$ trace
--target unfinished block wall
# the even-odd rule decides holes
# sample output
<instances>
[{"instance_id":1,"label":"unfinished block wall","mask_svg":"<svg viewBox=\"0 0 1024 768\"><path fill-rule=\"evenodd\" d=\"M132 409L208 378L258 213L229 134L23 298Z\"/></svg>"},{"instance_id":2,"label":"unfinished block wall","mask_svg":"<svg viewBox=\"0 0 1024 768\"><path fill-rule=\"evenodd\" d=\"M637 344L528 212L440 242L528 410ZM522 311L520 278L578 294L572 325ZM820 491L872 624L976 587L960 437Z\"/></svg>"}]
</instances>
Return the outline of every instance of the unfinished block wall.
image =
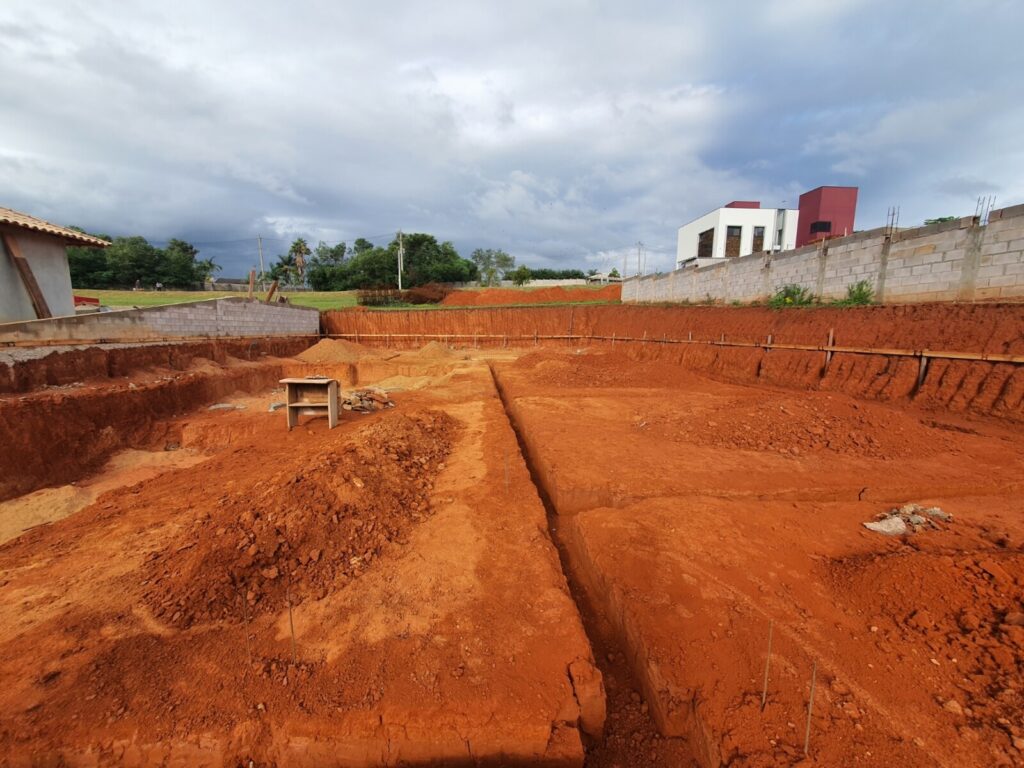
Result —
<instances>
[{"instance_id":1,"label":"unfinished block wall","mask_svg":"<svg viewBox=\"0 0 1024 768\"><path fill-rule=\"evenodd\" d=\"M0 342L105 341L131 341L153 339L202 337L207 338L227 337L315 335L319 333L319 313L316 309L267 303L242 297L230 297L179 304L5 324L0 325Z\"/></svg>"},{"instance_id":2,"label":"unfinished block wall","mask_svg":"<svg viewBox=\"0 0 1024 768\"><path fill-rule=\"evenodd\" d=\"M844 298L849 286L865 280L873 287L877 302L892 303L950 300L970 301L996 299L1024 298L1024 204L991 212L988 224L982 227L974 216L917 228L892 231L876 229L790 251L726 259L703 268L686 268L669 273L626 280L622 288L622 301L640 303L673 302L749 302L767 299L785 285L800 285L825 300Z\"/></svg>"}]
</instances>

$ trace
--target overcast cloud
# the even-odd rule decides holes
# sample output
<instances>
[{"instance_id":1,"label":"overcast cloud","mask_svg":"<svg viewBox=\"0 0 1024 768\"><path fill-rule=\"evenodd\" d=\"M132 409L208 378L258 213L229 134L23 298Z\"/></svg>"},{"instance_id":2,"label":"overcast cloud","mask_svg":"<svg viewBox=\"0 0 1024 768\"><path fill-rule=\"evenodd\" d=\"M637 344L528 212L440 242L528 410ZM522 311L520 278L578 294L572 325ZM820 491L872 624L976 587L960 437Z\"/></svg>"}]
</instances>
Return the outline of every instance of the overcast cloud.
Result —
<instances>
[{"instance_id":1,"label":"overcast cloud","mask_svg":"<svg viewBox=\"0 0 1024 768\"><path fill-rule=\"evenodd\" d=\"M1017 0L783 0L779 2L533 2L362 3L183 0L163 2L3 0L0 11L0 203L50 220L114 234L142 234L155 242L182 236L224 266L224 276L240 276L255 263L255 234L264 235L270 256L284 251L293 237L334 242L363 236L384 244L399 227L452 240L465 256L475 247L502 247L530 266L611 267L640 239L647 244L649 269L670 267L677 226L734 198L795 205L800 193L823 183L860 185L859 228L881 226L890 205L901 205L903 225L932 216L973 214L977 196L995 194L999 207L1024 201L1024 62L1021 51L1024 4Z\"/></svg>"}]
</instances>

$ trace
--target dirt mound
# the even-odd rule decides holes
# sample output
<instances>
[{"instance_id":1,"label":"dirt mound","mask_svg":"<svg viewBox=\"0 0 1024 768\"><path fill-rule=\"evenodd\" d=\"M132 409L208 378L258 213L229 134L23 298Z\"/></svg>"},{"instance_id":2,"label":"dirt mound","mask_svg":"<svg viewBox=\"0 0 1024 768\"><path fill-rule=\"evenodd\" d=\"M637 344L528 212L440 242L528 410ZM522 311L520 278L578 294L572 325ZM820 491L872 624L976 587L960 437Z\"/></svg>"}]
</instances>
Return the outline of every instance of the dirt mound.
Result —
<instances>
[{"instance_id":1,"label":"dirt mound","mask_svg":"<svg viewBox=\"0 0 1024 768\"><path fill-rule=\"evenodd\" d=\"M1019 686L1024 665L1024 580L1013 575L1024 573L1024 555L1018 551L994 549L985 551L944 554L911 551L855 557L833 563L828 572L836 592L868 620L872 634L880 638L880 649L896 658L937 693L935 711L955 722L960 731L971 730L971 737L1005 750L1024 735L1020 730L1020 714L1024 709L1024 690Z\"/></svg>"},{"instance_id":2,"label":"dirt mound","mask_svg":"<svg viewBox=\"0 0 1024 768\"><path fill-rule=\"evenodd\" d=\"M609 285L599 288L581 287L556 287L532 289L514 289L492 288L480 290L459 290L448 294L441 303L445 306L501 306L527 304L550 304L588 302L602 302L619 301L621 297L621 285Z\"/></svg>"},{"instance_id":3,"label":"dirt mound","mask_svg":"<svg viewBox=\"0 0 1024 768\"><path fill-rule=\"evenodd\" d=\"M359 344L343 339L331 339L327 338L320 341L295 357L300 361L312 363L353 363L367 357L379 357L380 355L377 351Z\"/></svg>"},{"instance_id":4,"label":"dirt mound","mask_svg":"<svg viewBox=\"0 0 1024 768\"><path fill-rule=\"evenodd\" d=\"M770 399L757 403L746 401L728 402L700 413L638 413L634 419L642 418L654 433L671 440L720 448L731 448L796 456L821 451L879 459L929 456L952 450L955 442L946 431L928 426L915 417L893 413L891 409L825 398L798 400L777 398L775 403Z\"/></svg>"},{"instance_id":5,"label":"dirt mound","mask_svg":"<svg viewBox=\"0 0 1024 768\"><path fill-rule=\"evenodd\" d=\"M319 455L309 467L297 464L256 482L253 487L223 498L212 510L197 512L195 518L146 563L146 577L153 588L145 595L155 615L180 628L208 620L243 621L256 614L280 609L310 597L320 598L364 572L387 548L404 543L411 528L432 513L428 501L432 480L450 451L456 421L442 412L430 411L397 417L365 427L344 443Z\"/></svg>"},{"instance_id":6,"label":"dirt mound","mask_svg":"<svg viewBox=\"0 0 1024 768\"><path fill-rule=\"evenodd\" d=\"M465 356L458 353L444 345L436 341L432 341L417 350L403 354L403 357L414 358L421 360L447 360L464 359Z\"/></svg>"}]
</instances>

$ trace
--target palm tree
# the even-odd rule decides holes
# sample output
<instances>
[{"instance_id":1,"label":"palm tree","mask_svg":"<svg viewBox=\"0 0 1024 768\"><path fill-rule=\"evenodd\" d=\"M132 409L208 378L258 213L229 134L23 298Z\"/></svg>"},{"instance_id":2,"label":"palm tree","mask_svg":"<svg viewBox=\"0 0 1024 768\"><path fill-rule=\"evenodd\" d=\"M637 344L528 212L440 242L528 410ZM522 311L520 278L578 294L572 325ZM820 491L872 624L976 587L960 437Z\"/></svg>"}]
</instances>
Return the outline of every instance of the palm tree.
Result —
<instances>
[{"instance_id":1,"label":"palm tree","mask_svg":"<svg viewBox=\"0 0 1024 768\"><path fill-rule=\"evenodd\" d=\"M292 244L289 250L288 254L293 260L299 279L300 284L304 282L305 276L306 257L310 256L312 252L304 238L297 238Z\"/></svg>"}]
</instances>

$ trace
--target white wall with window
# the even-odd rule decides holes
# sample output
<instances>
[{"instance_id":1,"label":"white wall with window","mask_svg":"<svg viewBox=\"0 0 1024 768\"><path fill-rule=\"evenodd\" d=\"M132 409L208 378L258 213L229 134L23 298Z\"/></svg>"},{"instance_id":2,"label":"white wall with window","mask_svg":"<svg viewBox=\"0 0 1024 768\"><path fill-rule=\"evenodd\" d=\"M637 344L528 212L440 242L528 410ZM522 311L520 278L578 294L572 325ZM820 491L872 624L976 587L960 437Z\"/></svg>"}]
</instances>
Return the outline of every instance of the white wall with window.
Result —
<instances>
[{"instance_id":1,"label":"white wall with window","mask_svg":"<svg viewBox=\"0 0 1024 768\"><path fill-rule=\"evenodd\" d=\"M722 207L678 228L676 268L689 264L704 265L715 259L744 256L756 252L794 249L796 240L798 211L793 209L753 208L738 208Z\"/></svg>"}]
</instances>

